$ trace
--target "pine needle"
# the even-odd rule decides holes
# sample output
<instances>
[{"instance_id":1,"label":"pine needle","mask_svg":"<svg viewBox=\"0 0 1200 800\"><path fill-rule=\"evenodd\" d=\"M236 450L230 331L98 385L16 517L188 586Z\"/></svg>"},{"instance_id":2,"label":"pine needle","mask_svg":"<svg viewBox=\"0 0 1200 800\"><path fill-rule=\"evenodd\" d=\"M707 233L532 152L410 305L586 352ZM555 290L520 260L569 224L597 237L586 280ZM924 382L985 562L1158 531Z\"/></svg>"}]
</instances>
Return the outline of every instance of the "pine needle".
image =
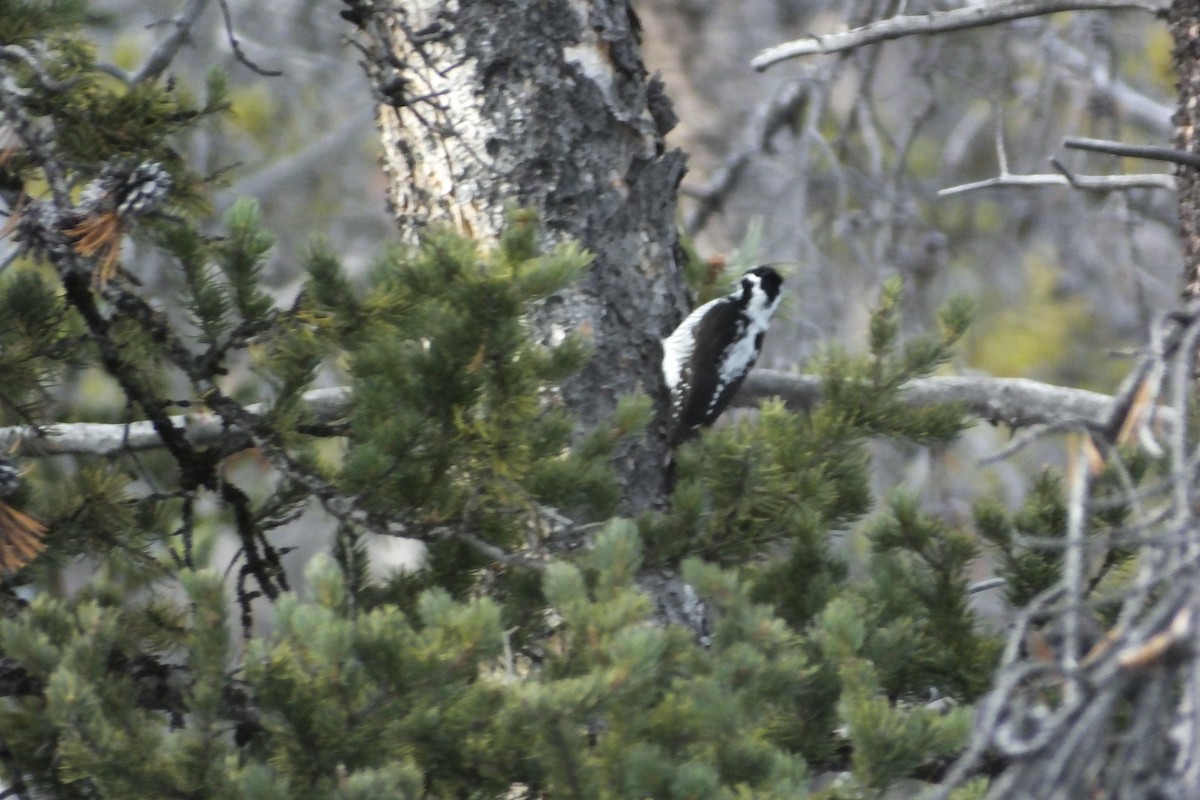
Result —
<instances>
[{"instance_id":1,"label":"pine needle","mask_svg":"<svg viewBox=\"0 0 1200 800\"><path fill-rule=\"evenodd\" d=\"M87 219L75 227L64 231L76 239L74 250L82 256L91 257L104 250L93 276L93 284L100 289L106 286L116 272L116 264L120 254L122 234L121 221L116 211L109 211Z\"/></svg>"}]
</instances>

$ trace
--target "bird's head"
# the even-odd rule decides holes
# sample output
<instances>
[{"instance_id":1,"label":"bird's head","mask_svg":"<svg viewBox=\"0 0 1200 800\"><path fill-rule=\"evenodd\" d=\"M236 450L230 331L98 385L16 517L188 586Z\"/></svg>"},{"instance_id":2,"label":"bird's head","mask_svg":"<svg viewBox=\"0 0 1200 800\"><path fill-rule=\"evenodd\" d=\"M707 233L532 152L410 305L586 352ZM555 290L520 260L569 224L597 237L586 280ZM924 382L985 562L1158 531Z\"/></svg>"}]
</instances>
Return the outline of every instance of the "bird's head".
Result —
<instances>
[{"instance_id":1,"label":"bird's head","mask_svg":"<svg viewBox=\"0 0 1200 800\"><path fill-rule=\"evenodd\" d=\"M778 307L781 295L782 276L771 266L764 265L753 268L742 275L733 293L750 314L764 313L769 317Z\"/></svg>"}]
</instances>

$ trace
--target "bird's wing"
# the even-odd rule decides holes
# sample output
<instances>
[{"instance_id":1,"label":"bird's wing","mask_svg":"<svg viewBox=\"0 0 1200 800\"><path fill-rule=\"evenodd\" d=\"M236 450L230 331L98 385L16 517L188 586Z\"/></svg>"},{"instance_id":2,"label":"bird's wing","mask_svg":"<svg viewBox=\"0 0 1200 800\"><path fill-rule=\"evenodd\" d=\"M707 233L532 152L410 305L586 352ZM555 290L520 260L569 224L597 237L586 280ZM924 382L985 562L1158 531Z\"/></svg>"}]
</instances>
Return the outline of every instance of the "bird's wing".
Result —
<instances>
[{"instance_id":1,"label":"bird's wing","mask_svg":"<svg viewBox=\"0 0 1200 800\"><path fill-rule=\"evenodd\" d=\"M675 395L680 391L679 383L692 358L695 340L694 334L699 323L712 308L724 302L726 298L719 298L701 305L689 314L663 343L664 354L662 364L664 379L669 390Z\"/></svg>"},{"instance_id":2,"label":"bird's wing","mask_svg":"<svg viewBox=\"0 0 1200 800\"><path fill-rule=\"evenodd\" d=\"M684 386L680 387L679 423L689 427L711 424L726 406L741 383L742 376L735 377L725 374L721 367L722 356L740 333L744 324L740 319L740 310L734 302L715 303L696 325L693 339L695 343L683 373Z\"/></svg>"}]
</instances>

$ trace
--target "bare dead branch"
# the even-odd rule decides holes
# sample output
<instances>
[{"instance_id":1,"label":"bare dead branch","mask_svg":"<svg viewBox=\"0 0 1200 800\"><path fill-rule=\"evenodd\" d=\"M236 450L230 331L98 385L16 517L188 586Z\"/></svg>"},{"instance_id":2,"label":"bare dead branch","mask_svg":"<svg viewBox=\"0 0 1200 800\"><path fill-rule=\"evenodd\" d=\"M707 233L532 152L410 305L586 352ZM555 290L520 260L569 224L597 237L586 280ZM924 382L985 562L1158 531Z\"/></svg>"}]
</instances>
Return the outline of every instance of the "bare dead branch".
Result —
<instances>
[{"instance_id":1,"label":"bare dead branch","mask_svg":"<svg viewBox=\"0 0 1200 800\"><path fill-rule=\"evenodd\" d=\"M994 424L1002 424L1015 428L1047 424L1076 424L1092 427L1104 426L1114 397L1100 393L1048 384L1028 379L963 376L936 376L912 381L905 386L903 398L914 406L923 406L959 402L971 414ZM750 374L734 403L739 406L749 406L766 397L779 396L794 410L809 410L821 401L821 380L816 376L792 374L769 370L756 370ZM1171 409L1159 407L1154 410L1155 422L1172 427L1175 417Z\"/></svg>"},{"instance_id":2,"label":"bare dead branch","mask_svg":"<svg viewBox=\"0 0 1200 800\"><path fill-rule=\"evenodd\" d=\"M72 79L61 81L52 79L38 59L23 46L11 45L0 46L0 60L18 63L22 63L32 71L39 84L48 92L57 93L66 91L77 83L77 79Z\"/></svg>"},{"instance_id":3,"label":"bare dead branch","mask_svg":"<svg viewBox=\"0 0 1200 800\"><path fill-rule=\"evenodd\" d=\"M487 542L465 529L455 529L443 527L438 529L434 532L434 538L443 539L449 539L461 542L469 546L481 555L505 566L541 572L545 570L550 563L518 553L510 553L499 547Z\"/></svg>"},{"instance_id":4,"label":"bare dead branch","mask_svg":"<svg viewBox=\"0 0 1200 800\"><path fill-rule=\"evenodd\" d=\"M972 584L967 588L967 594L972 595L988 591L1006 586L1008 582L1005 578L997 577L985 579Z\"/></svg>"},{"instance_id":5,"label":"bare dead branch","mask_svg":"<svg viewBox=\"0 0 1200 800\"><path fill-rule=\"evenodd\" d=\"M1137 9L1158 13L1164 13L1168 3L1157 0L1002 0L995 2L922 15L896 16L841 33L811 36L765 49L752 59L751 65L760 72L782 61L810 55L838 53L881 42L916 35L932 35L994 25L1019 19L1068 11Z\"/></svg>"},{"instance_id":6,"label":"bare dead branch","mask_svg":"<svg viewBox=\"0 0 1200 800\"><path fill-rule=\"evenodd\" d=\"M1103 427L1115 398L1101 393L1016 378L938 376L911 381L904 389L905 401L918 406L960 402L969 413L994 424L1004 424L1015 428L1051 424ZM104 456L160 448L163 443L149 421L126 423L65 423L40 427L22 426L0 428L0 450L16 456L91 455ZM757 369L747 379L734 404L743 407L753 406L766 397L779 396L792 408L801 411L810 410L822 400L820 377ZM246 437L244 447L252 446L248 433L233 425L226 424L217 414L208 411L170 416L171 423L198 447L222 442L233 447L240 435ZM345 418L350 398L348 386L311 390L303 396L313 424L331 424ZM1175 417L1170 408L1158 407L1152 412L1153 422L1171 429ZM245 406L246 415L257 416L266 411L265 403Z\"/></svg>"},{"instance_id":7,"label":"bare dead branch","mask_svg":"<svg viewBox=\"0 0 1200 800\"><path fill-rule=\"evenodd\" d=\"M168 67L180 49L186 41L193 26L208 4L209 0L189 0L188 5L168 22L174 28L168 36L158 43L146 61L138 71L129 78L128 83L133 84L154 80Z\"/></svg>"},{"instance_id":8,"label":"bare dead branch","mask_svg":"<svg viewBox=\"0 0 1200 800\"><path fill-rule=\"evenodd\" d=\"M1194 470L1188 469L1187 456L1189 449L1189 418L1187 413L1189 400L1194 394L1194 386L1196 347L1200 337L1200 317L1193 320L1183 332L1178 345L1172 354L1174 362L1170 364L1170 392L1171 404L1179 416L1179 423L1174 427L1171 445L1171 456L1173 467L1171 475L1174 485L1175 527L1189 532L1188 549L1195 552L1195 522L1194 501L1195 487Z\"/></svg>"},{"instance_id":9,"label":"bare dead branch","mask_svg":"<svg viewBox=\"0 0 1200 800\"><path fill-rule=\"evenodd\" d=\"M1066 548L1063 564L1063 579L1067 601L1063 621L1064 636L1062 660L1067 669L1074 669L1083 655L1080 650L1082 621L1081 616L1084 608L1086 575L1085 571L1087 516L1091 485L1092 469L1086 451L1087 447L1095 448L1087 437L1081 437L1071 461L1072 468L1068 480Z\"/></svg>"},{"instance_id":10,"label":"bare dead branch","mask_svg":"<svg viewBox=\"0 0 1200 800\"><path fill-rule=\"evenodd\" d=\"M97 63L94 68L99 72L109 75L125 85L132 85L133 80L130 73L116 65L111 63Z\"/></svg>"},{"instance_id":11,"label":"bare dead branch","mask_svg":"<svg viewBox=\"0 0 1200 800\"><path fill-rule=\"evenodd\" d=\"M1023 611L1009 639L993 691L981 703L971 744L932 796L943 800L967 777L984 769L984 753L997 753L1006 760L1002 773L993 776L989 797L1042 797L1050 786L1062 797L1192 797L1200 781L1191 761L1196 748L1200 687L1196 667L1196 622L1200 615L1200 553L1195 516L1197 501L1196 467L1200 454L1185 424L1192 400L1200 317L1193 310L1161 315L1153 327L1151 343L1120 390L1103 430L1127 432L1141 424L1128 421L1153 404L1157 415L1167 408L1179 422L1163 440L1170 452L1164 479L1137 485L1126 479L1117 495L1104 496L1084 458L1076 458L1070 482L1065 536L1021 546L1063 550L1062 578ZM1091 556L1115 547L1137 546L1137 574L1123 581L1117 591L1095 592L1096 582L1084 576ZM1091 514L1105 503L1137 505L1136 517L1121 528L1132 535L1122 544L1107 531L1089 530L1098 520ZM1119 601L1119 615L1096 641L1084 632L1102 618L1093 613L1101 603L1110 608ZM1032 659L1022 654L1021 642L1040 625L1052 644ZM1102 549L1085 557L1085 547Z\"/></svg>"},{"instance_id":12,"label":"bare dead branch","mask_svg":"<svg viewBox=\"0 0 1200 800\"><path fill-rule=\"evenodd\" d=\"M1166 139L1175 133L1171 118L1175 107L1149 96L1110 74L1109 67L1091 54L1079 49L1056 36L1047 36L1043 41L1043 46L1053 63L1063 66L1077 73L1087 81L1090 91L1121 109L1122 118L1134 122Z\"/></svg>"},{"instance_id":13,"label":"bare dead branch","mask_svg":"<svg viewBox=\"0 0 1200 800\"><path fill-rule=\"evenodd\" d=\"M218 0L222 13L229 43L237 60L257 74L267 77L277 77L283 75L282 71L267 69L259 66L249 59L243 50L240 43L235 34L231 14L227 0Z\"/></svg>"},{"instance_id":14,"label":"bare dead branch","mask_svg":"<svg viewBox=\"0 0 1200 800\"><path fill-rule=\"evenodd\" d=\"M945 197L990 188L1022 188L1063 187L1096 192L1109 192L1136 189L1176 189L1174 176L1163 174L1110 175L1103 176L1067 175L1061 174L998 175L991 178L950 187L939 190L938 197ZM1052 159L1052 164L1058 166Z\"/></svg>"},{"instance_id":15,"label":"bare dead branch","mask_svg":"<svg viewBox=\"0 0 1200 800\"><path fill-rule=\"evenodd\" d=\"M1174 177L1167 174L1114 175L1104 176L1077 176L1056 158L1051 158L1050 163L1059 174L1055 175L1047 174L1019 175L1009 171L1005 141L1003 120L997 121L995 142L999 174L991 178L950 187L940 190L938 196L943 197L990 188L1032 188L1052 186L1066 186L1083 191L1106 192L1147 188L1172 190L1176 188ZM1066 141L1098 141L1092 140L1069 139Z\"/></svg>"},{"instance_id":16,"label":"bare dead branch","mask_svg":"<svg viewBox=\"0 0 1200 800\"><path fill-rule=\"evenodd\" d=\"M758 105L750 115L739 141L723 160L703 186L693 190L685 187L682 191L697 200L697 207L686 219L684 226L689 235L695 236L705 225L712 214L720 211L726 198L737 186L744 171L760 153L769 151L771 138L801 111L809 97L805 82L794 82L784 86L766 102Z\"/></svg>"},{"instance_id":17,"label":"bare dead branch","mask_svg":"<svg viewBox=\"0 0 1200 800\"><path fill-rule=\"evenodd\" d=\"M1115 141L1076 137L1066 137L1063 144L1066 148L1166 162L1196 167L1200 167L1200 155L1185 152L1171 147L1143 145L1132 145Z\"/></svg>"},{"instance_id":18,"label":"bare dead branch","mask_svg":"<svg viewBox=\"0 0 1200 800\"><path fill-rule=\"evenodd\" d=\"M39 429L29 426L0 427L0 451L28 457L59 455L109 455L160 448L164 444L150 421L139 421L126 424L96 423L72 423L45 426ZM196 446L206 446L242 436L246 437L245 447L250 447L248 433L226 423L216 414L207 411L169 417L172 425L179 430ZM315 422L330 423L345 417L349 397L349 388L340 387L329 389L318 389L307 392L303 397ZM260 415L266 410L266 404L247 405L247 414Z\"/></svg>"}]
</instances>

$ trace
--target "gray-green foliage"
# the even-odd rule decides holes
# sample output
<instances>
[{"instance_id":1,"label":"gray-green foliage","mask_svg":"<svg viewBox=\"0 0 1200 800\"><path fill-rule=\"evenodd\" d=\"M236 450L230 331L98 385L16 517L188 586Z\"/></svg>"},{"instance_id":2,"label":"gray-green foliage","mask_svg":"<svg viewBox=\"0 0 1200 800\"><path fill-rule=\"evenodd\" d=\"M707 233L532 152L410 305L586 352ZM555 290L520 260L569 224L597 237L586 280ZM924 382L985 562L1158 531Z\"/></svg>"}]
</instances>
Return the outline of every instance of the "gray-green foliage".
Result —
<instances>
[{"instance_id":1,"label":"gray-green foliage","mask_svg":"<svg viewBox=\"0 0 1200 800\"><path fill-rule=\"evenodd\" d=\"M775 728L789 725L810 673L799 639L766 609L749 602L733 578L695 562L686 568L701 592L726 612L710 651L700 650L686 631L650 624L651 605L633 583L641 556L637 536L630 524L615 523L599 536L584 566L557 565L545 576L546 595L561 615L538 669L506 659L499 608L493 600L456 601L442 589L425 591L411 614L389 604L355 613L339 568L325 557L307 567L308 597L287 597L278 604L276 634L249 642L237 694L231 694L228 665L232 644L218 575L206 570L183 577L188 603L172 621L181 632L188 680L172 700L189 711L167 726L157 710L139 705L135 681L110 675L105 654L128 645L137 634L124 628L144 611L116 606L119 596L40 599L22 618L0 624L0 647L45 685L45 700L5 709L5 736L19 763L39 765L38 784L60 796L339 797L347 785L376 786L408 796L496 796L516 782L555 795L728 796L730 784L785 797L797 793L805 773L804 762L777 745ZM778 710L763 714L765 701Z\"/></svg>"},{"instance_id":2,"label":"gray-green foliage","mask_svg":"<svg viewBox=\"0 0 1200 800\"><path fill-rule=\"evenodd\" d=\"M582 342L573 336L554 349L535 346L520 316L527 304L563 287L586 267L591 258L569 245L541 257L532 250L533 225L514 225L493 255L477 253L475 244L454 235L435 235L419 253L390 255L378 267L375 288L359 307L362 329L351 331L350 370L354 380L355 402L351 422L357 439L340 475L346 489L362 495L372 511L438 521L471 515L474 526L488 539L502 542L517 533L511 521L532 500L543 500L541 487L555 471L570 471L569 422L562 410L544 411L538 389L560 381L587 357ZM596 485L597 503L612 505L611 486ZM318 309L336 318L342 311L335 305Z\"/></svg>"},{"instance_id":3,"label":"gray-green foliage","mask_svg":"<svg viewBox=\"0 0 1200 800\"><path fill-rule=\"evenodd\" d=\"M1053 585L1061 577L1067 517L1062 475L1057 471L1047 468L1035 475L1024 503L1015 513L1009 513L994 499L984 499L977 502L974 510L975 526L981 537L994 547L998 557L998 574L1006 580L1005 595L1011 605L1022 606ZM1087 529L1092 537L1105 540L1102 562L1097 565L1089 579L1089 591L1094 590L1108 574L1128 564L1135 555L1134 544L1121 538L1131 533L1126 527L1131 511L1128 489L1169 473L1169 466L1154 461L1142 453L1127 449L1111 460L1097 477L1092 488L1093 500L1088 509Z\"/></svg>"}]
</instances>

